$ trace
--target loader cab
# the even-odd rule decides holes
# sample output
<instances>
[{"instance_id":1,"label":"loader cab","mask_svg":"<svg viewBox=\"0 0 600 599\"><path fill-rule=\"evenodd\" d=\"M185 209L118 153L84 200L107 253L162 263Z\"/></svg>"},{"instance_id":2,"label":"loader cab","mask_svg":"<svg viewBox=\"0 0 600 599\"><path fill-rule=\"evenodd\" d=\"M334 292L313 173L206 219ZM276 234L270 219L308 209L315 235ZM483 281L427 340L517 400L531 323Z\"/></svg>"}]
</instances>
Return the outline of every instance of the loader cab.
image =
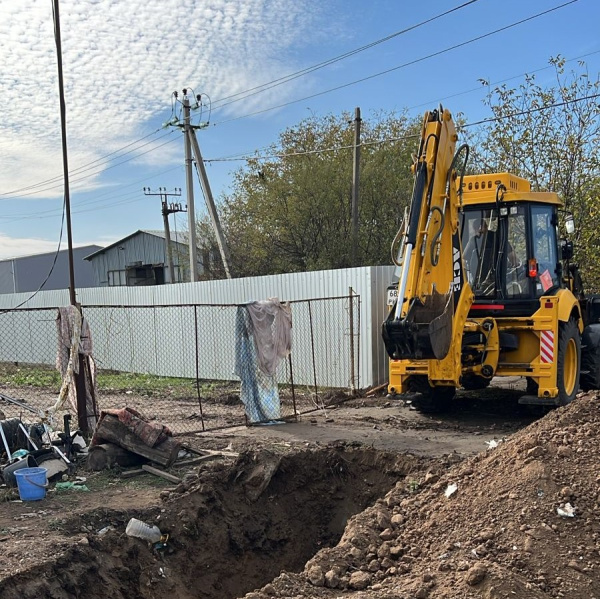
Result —
<instances>
[{"instance_id":1,"label":"loader cab","mask_svg":"<svg viewBox=\"0 0 600 599\"><path fill-rule=\"evenodd\" d=\"M539 298L556 290L561 287L562 271L558 249L557 219L557 205L518 200L509 202L496 202L492 204L466 205L461 215L460 227L466 278L470 284L475 296L474 310L496 312L501 309L504 316L533 314L539 306Z\"/></svg>"}]
</instances>

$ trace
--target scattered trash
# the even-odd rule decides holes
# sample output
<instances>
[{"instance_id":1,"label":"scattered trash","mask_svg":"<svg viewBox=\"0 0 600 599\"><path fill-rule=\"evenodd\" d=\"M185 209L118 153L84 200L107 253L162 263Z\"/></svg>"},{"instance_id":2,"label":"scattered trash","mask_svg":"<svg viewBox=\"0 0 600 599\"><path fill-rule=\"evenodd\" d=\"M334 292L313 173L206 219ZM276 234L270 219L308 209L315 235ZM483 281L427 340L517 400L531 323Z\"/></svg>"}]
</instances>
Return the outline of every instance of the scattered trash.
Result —
<instances>
[{"instance_id":1,"label":"scattered trash","mask_svg":"<svg viewBox=\"0 0 600 599\"><path fill-rule=\"evenodd\" d=\"M447 498L454 494L457 490L459 486L455 483L451 483L453 484L449 484L445 491L445 495Z\"/></svg>"},{"instance_id":2,"label":"scattered trash","mask_svg":"<svg viewBox=\"0 0 600 599\"><path fill-rule=\"evenodd\" d=\"M146 523L135 518L131 518L126 528L126 534L132 537L139 538L153 544L161 542L162 534L159 528L155 525L151 526Z\"/></svg>"},{"instance_id":3,"label":"scattered trash","mask_svg":"<svg viewBox=\"0 0 600 599\"><path fill-rule=\"evenodd\" d=\"M16 487L17 483L15 475L15 472L20 469L37 467L38 464L33 456L29 455L25 457L9 463L2 470L2 476L5 483L10 487Z\"/></svg>"},{"instance_id":4,"label":"scattered trash","mask_svg":"<svg viewBox=\"0 0 600 599\"><path fill-rule=\"evenodd\" d=\"M569 503L567 503L563 505L565 506L560 507L560 505L557 509L557 514L562 517L567 517L572 518L575 516L575 512L576 508Z\"/></svg>"},{"instance_id":5,"label":"scattered trash","mask_svg":"<svg viewBox=\"0 0 600 599\"><path fill-rule=\"evenodd\" d=\"M57 482L54 488L58 491L69 491L71 490L76 491L80 491L89 492L89 488L86 485L75 482L68 481L66 482Z\"/></svg>"},{"instance_id":6,"label":"scattered trash","mask_svg":"<svg viewBox=\"0 0 600 599\"><path fill-rule=\"evenodd\" d=\"M104 535L111 530L114 530L114 527L109 525L110 526L106 526L98 531L97 533L99 536L103 536Z\"/></svg>"},{"instance_id":7,"label":"scattered trash","mask_svg":"<svg viewBox=\"0 0 600 599\"><path fill-rule=\"evenodd\" d=\"M20 449L13 452L11 457L13 460L16 459L22 458L28 455L29 451L25 449Z\"/></svg>"},{"instance_id":8,"label":"scattered trash","mask_svg":"<svg viewBox=\"0 0 600 599\"><path fill-rule=\"evenodd\" d=\"M491 440L486 442L486 444L488 447L488 449L493 449L499 446L499 442L493 439Z\"/></svg>"}]
</instances>

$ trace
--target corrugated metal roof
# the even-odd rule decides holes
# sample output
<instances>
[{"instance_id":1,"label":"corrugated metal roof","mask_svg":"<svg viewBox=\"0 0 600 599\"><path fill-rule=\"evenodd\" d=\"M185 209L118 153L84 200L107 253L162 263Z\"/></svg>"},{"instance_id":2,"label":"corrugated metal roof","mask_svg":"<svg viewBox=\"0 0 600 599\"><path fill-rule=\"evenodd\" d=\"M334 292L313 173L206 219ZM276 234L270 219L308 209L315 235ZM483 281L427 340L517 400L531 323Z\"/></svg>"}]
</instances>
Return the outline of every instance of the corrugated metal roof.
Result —
<instances>
[{"instance_id":1,"label":"corrugated metal roof","mask_svg":"<svg viewBox=\"0 0 600 599\"><path fill-rule=\"evenodd\" d=\"M187 245L188 241L188 236L187 232L175 232L171 231L170 234L172 242L179 243L183 245ZM164 230L142 230L140 231L160 238L165 240L165 234Z\"/></svg>"},{"instance_id":2,"label":"corrugated metal roof","mask_svg":"<svg viewBox=\"0 0 600 599\"><path fill-rule=\"evenodd\" d=\"M23 258L30 258L44 256L53 256L58 252L54 251L48 252L42 252L30 254L16 255L12 257L8 258L1 259L0 263L7 262L15 260L19 260ZM96 252L104 249L100 246L95 244L90 244L88 245L78 246L74 246L73 250L74 249L82 250L87 249L89 250L97 248ZM68 251L68 249L62 249L57 253L61 254Z\"/></svg>"},{"instance_id":3,"label":"corrugated metal roof","mask_svg":"<svg viewBox=\"0 0 600 599\"><path fill-rule=\"evenodd\" d=\"M89 260L96 256L105 252L142 233L150 235L164 239L165 237L164 231L156 230L138 230L133 233L101 249L90 254L83 259L85 260ZM177 243L181 245L187 245L187 233L179 232L175 233L171 232L171 240L173 243Z\"/></svg>"}]
</instances>

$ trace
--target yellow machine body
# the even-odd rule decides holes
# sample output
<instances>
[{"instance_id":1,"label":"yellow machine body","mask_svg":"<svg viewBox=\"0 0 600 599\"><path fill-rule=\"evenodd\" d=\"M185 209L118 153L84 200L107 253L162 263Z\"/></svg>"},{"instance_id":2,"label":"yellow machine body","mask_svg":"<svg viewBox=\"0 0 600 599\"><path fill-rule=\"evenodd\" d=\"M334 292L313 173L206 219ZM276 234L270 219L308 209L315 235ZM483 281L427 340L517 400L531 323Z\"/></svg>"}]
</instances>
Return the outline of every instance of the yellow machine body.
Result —
<instances>
[{"instance_id":1,"label":"yellow machine body","mask_svg":"<svg viewBox=\"0 0 600 599\"><path fill-rule=\"evenodd\" d=\"M581 365L581 335L585 326L580 301L570 289L559 262L557 210L562 203L556 193L532 193L529 181L508 173L459 176L458 171L460 149L455 155L457 136L449 111L426 112L422 130L420 147L413 169L415 184L408 223L404 232L404 246L399 265L401 271L396 301L383 325L383 336L389 356L389 394L415 391L439 397L450 397L458 387L483 388L495 376L526 376L535 395L528 403L556 405L570 401L577 390ZM476 216L481 218L479 235L494 235L498 239L492 263L493 277L488 275L488 288L475 282L466 254L472 233L466 234L465 222L474 223ZM542 271L532 239L545 239L549 254L558 256L555 264ZM513 223L523 228L523 237L516 235ZM497 226L495 231L487 231L488 223ZM513 235L513 248L507 238L507 232ZM517 265L516 249L523 255ZM489 301L484 294L492 290Z\"/></svg>"}]
</instances>

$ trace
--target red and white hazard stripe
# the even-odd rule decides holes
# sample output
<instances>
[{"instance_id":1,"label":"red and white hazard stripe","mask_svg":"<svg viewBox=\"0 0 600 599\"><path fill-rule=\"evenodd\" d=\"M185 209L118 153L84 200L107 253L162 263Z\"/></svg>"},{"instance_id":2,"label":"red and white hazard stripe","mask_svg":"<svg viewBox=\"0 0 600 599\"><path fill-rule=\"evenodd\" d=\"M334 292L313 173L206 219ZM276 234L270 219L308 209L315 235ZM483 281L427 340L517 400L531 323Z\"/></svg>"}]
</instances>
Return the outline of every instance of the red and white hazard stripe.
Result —
<instances>
[{"instance_id":1,"label":"red and white hazard stripe","mask_svg":"<svg viewBox=\"0 0 600 599\"><path fill-rule=\"evenodd\" d=\"M555 338L553 331L542 331L540 339L540 354L542 363L552 363L554 360Z\"/></svg>"}]
</instances>

